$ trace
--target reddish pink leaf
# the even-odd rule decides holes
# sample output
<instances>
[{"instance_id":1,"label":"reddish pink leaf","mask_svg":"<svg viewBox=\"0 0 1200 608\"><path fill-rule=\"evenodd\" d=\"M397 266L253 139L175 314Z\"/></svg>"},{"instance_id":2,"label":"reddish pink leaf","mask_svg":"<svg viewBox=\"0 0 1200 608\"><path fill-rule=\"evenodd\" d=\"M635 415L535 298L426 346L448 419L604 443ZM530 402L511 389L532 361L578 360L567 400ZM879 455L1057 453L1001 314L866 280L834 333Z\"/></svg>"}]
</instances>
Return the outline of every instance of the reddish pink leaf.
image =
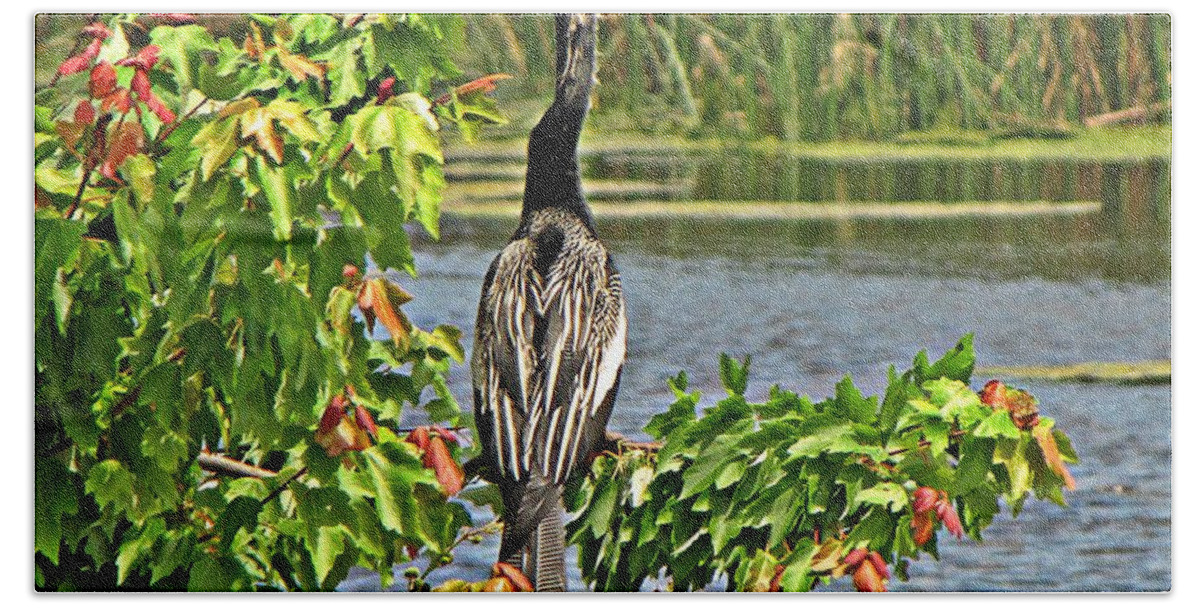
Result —
<instances>
[{"instance_id":1,"label":"reddish pink leaf","mask_svg":"<svg viewBox=\"0 0 1200 608\"><path fill-rule=\"evenodd\" d=\"M102 100L101 105L101 110L106 112L114 108L118 113L127 113L134 106L128 89L118 88Z\"/></svg>"},{"instance_id":2,"label":"reddish pink leaf","mask_svg":"<svg viewBox=\"0 0 1200 608\"><path fill-rule=\"evenodd\" d=\"M137 55L119 60L116 65L121 66L131 66L145 70L149 70L156 64L160 50L156 45L147 45L140 50Z\"/></svg>"},{"instance_id":3,"label":"reddish pink leaf","mask_svg":"<svg viewBox=\"0 0 1200 608\"><path fill-rule=\"evenodd\" d=\"M393 77L388 77L381 82L378 88L376 103L381 105L394 95L394 87L396 79Z\"/></svg>"},{"instance_id":4,"label":"reddish pink leaf","mask_svg":"<svg viewBox=\"0 0 1200 608\"><path fill-rule=\"evenodd\" d=\"M914 543L918 546L922 546L928 542L933 536L934 524L932 513L924 512L919 514L915 515L910 525L913 530L912 535Z\"/></svg>"},{"instance_id":5,"label":"reddish pink leaf","mask_svg":"<svg viewBox=\"0 0 1200 608\"><path fill-rule=\"evenodd\" d=\"M100 173L105 177L117 181L116 171L128 157L138 153L142 148L144 140L144 135L141 125L131 122L121 123L112 136L104 162L100 167Z\"/></svg>"},{"instance_id":6,"label":"reddish pink leaf","mask_svg":"<svg viewBox=\"0 0 1200 608\"><path fill-rule=\"evenodd\" d=\"M355 420L358 426L367 432L370 436L375 437L377 434L377 427L375 422L368 411L361 405L356 405L355 412Z\"/></svg>"},{"instance_id":7,"label":"reddish pink leaf","mask_svg":"<svg viewBox=\"0 0 1200 608\"><path fill-rule=\"evenodd\" d=\"M85 101L78 102L74 114L74 122L82 124L91 124L95 119L96 114L93 106L90 101Z\"/></svg>"},{"instance_id":8,"label":"reddish pink leaf","mask_svg":"<svg viewBox=\"0 0 1200 608\"><path fill-rule=\"evenodd\" d=\"M347 404L345 398L341 395L335 395L325 409L320 420L318 428L318 432L327 432L332 430L344 416Z\"/></svg>"},{"instance_id":9,"label":"reddish pink leaf","mask_svg":"<svg viewBox=\"0 0 1200 608\"><path fill-rule=\"evenodd\" d=\"M74 74L86 70L90 63L90 59L82 55L69 58L60 65L57 72L59 76Z\"/></svg>"},{"instance_id":10,"label":"reddish pink leaf","mask_svg":"<svg viewBox=\"0 0 1200 608\"><path fill-rule=\"evenodd\" d=\"M137 94L140 99L144 101L148 99L152 96L148 74L145 70L137 69L134 74L130 84L130 89Z\"/></svg>"},{"instance_id":11,"label":"reddish pink leaf","mask_svg":"<svg viewBox=\"0 0 1200 608\"><path fill-rule=\"evenodd\" d=\"M918 514L925 513L934 507L938 499L937 493L933 488L925 487L920 487L914 493L914 512Z\"/></svg>"},{"instance_id":12,"label":"reddish pink leaf","mask_svg":"<svg viewBox=\"0 0 1200 608\"><path fill-rule=\"evenodd\" d=\"M89 60L93 59L99 55L103 40L100 38L94 38L84 51L81 56L86 58Z\"/></svg>"},{"instance_id":13,"label":"reddish pink leaf","mask_svg":"<svg viewBox=\"0 0 1200 608\"><path fill-rule=\"evenodd\" d=\"M498 562L493 566L492 573L492 577L506 579L512 584L512 588L518 591L526 592L530 592L534 590L533 585L519 568L505 562Z\"/></svg>"},{"instance_id":14,"label":"reddish pink leaf","mask_svg":"<svg viewBox=\"0 0 1200 608\"><path fill-rule=\"evenodd\" d=\"M114 67L108 61L101 61L93 67L90 75L89 86L90 95L94 98L101 99L109 95L115 90L116 84L116 72Z\"/></svg>"},{"instance_id":15,"label":"reddish pink leaf","mask_svg":"<svg viewBox=\"0 0 1200 608\"><path fill-rule=\"evenodd\" d=\"M95 22L81 29L83 34L102 40L106 39L111 35L111 31L103 23Z\"/></svg>"},{"instance_id":16,"label":"reddish pink leaf","mask_svg":"<svg viewBox=\"0 0 1200 608\"><path fill-rule=\"evenodd\" d=\"M965 532L960 520L953 506L950 502L944 500L938 503L936 511L939 518L950 533L961 539Z\"/></svg>"},{"instance_id":17,"label":"reddish pink leaf","mask_svg":"<svg viewBox=\"0 0 1200 608\"><path fill-rule=\"evenodd\" d=\"M414 429L409 433L405 440L419 448L420 450L425 451L429 444L429 427L423 426Z\"/></svg>"},{"instance_id":18,"label":"reddish pink leaf","mask_svg":"<svg viewBox=\"0 0 1200 608\"><path fill-rule=\"evenodd\" d=\"M864 548L857 548L848 553L843 560L843 563L852 567L856 566L862 562L867 556L867 550Z\"/></svg>"},{"instance_id":19,"label":"reddish pink leaf","mask_svg":"<svg viewBox=\"0 0 1200 608\"><path fill-rule=\"evenodd\" d=\"M435 475L447 496L455 495L462 489L465 476L460 466L452 457L444 441L439 437L435 436L430 439L428 447L423 458L423 464L434 471Z\"/></svg>"},{"instance_id":20,"label":"reddish pink leaf","mask_svg":"<svg viewBox=\"0 0 1200 608\"><path fill-rule=\"evenodd\" d=\"M176 118L174 112L167 108L160 98L151 94L145 101L148 108L165 124L173 123Z\"/></svg>"},{"instance_id":21,"label":"reddish pink leaf","mask_svg":"<svg viewBox=\"0 0 1200 608\"><path fill-rule=\"evenodd\" d=\"M855 571L852 580L857 591L864 592L886 592L889 574L885 564L881 567L882 560L877 553L871 552L871 559L863 560Z\"/></svg>"}]
</instances>

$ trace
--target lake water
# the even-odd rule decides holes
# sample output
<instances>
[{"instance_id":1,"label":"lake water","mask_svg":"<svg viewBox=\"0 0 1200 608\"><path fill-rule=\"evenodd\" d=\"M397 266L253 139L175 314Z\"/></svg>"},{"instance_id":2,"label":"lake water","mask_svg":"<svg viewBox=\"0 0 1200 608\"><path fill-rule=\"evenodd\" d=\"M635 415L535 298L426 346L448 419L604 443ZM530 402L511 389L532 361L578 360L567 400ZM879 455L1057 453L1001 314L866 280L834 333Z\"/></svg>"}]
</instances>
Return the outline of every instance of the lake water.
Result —
<instances>
[{"instance_id":1,"label":"lake water","mask_svg":"<svg viewBox=\"0 0 1200 608\"><path fill-rule=\"evenodd\" d=\"M938 356L964 333L973 332L980 366L1170 359L1172 353L1168 166L1164 163L1102 165L1082 163L1023 164L1014 178L1010 167L898 166L861 169L850 166L780 168L804 163L780 159L587 157L586 178L638 181L681 189L675 200L837 200L836 181L844 179L844 200L1101 200L1104 209L1086 215L938 220L735 221L716 219L601 219L599 229L622 272L630 321L628 357L610 429L640 438L646 421L672 401L664 380L683 369L711 403L719 392L717 353L751 357L749 397L764 396L773 382L819 399L831 395L834 384L848 372L865 391L881 391L889 364L903 369L922 347ZM1071 435L1082 462L1072 467L1079 488L1068 496L1069 508L1031 501L1017 519L999 515L981 544L942 538L940 563L927 558L912 564L910 582L893 581L893 590L1162 591L1171 587L1171 387L1013 381L1038 395L1042 410ZM398 277L416 297L405 309L420 327L453 322L470 336L483 272L516 225L509 217L445 217L441 242L416 241L419 280ZM446 578L483 579L496 556L498 538L458 550L457 563L434 573L433 583ZM465 365L451 373L451 385L462 407L470 408L470 377ZM379 590L378 576L359 570L340 587L345 590ZM934 187L896 186L912 179L933 180ZM585 588L575 573L570 589ZM732 164L744 170L721 175ZM824 185L798 187L812 179ZM757 173L746 167L774 167Z\"/></svg>"}]
</instances>

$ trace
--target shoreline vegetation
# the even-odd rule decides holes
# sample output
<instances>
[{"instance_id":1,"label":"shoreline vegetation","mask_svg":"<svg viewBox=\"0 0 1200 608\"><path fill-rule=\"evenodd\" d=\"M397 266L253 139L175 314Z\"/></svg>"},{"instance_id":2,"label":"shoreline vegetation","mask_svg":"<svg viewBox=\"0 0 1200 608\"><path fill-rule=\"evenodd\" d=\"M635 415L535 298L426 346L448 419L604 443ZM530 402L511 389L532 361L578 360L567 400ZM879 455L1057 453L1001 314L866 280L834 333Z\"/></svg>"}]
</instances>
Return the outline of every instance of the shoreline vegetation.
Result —
<instances>
[{"instance_id":1,"label":"shoreline vegetation","mask_svg":"<svg viewBox=\"0 0 1200 608\"><path fill-rule=\"evenodd\" d=\"M649 218L668 216L725 219L937 219L975 217L1067 216L1100 213L1104 208L1103 193L1048 198L998 197L989 201L986 192L976 192L974 197L954 196L955 200L940 200L933 189L924 188L931 197L914 200L883 201L851 195L844 197L846 186L833 187L830 197L813 200L759 200L746 197L716 198L695 195L695 180L679 176L642 178L605 176L603 165L611 161L668 162L699 162L715 154L749 154L796 163L814 163L839 171L902 164L1019 165L1114 166L1171 162L1172 132L1169 125L1092 128L1066 139L998 138L985 132L949 131L913 134L901 141L781 142L770 138L752 142L707 139L695 140L679 136L652 137L628 133L601 138L597 132L585 133L580 155L585 163L601 166L595 177L585 170L584 187L598 217ZM525 150L523 138L483 140L470 145L448 144L446 172L448 186L444 204L446 214L465 217L506 217L518 215L523 188Z\"/></svg>"},{"instance_id":2,"label":"shoreline vegetation","mask_svg":"<svg viewBox=\"0 0 1200 608\"><path fill-rule=\"evenodd\" d=\"M1149 360L1132 362L1088 362L1060 365L1009 366L981 366L975 371L981 376L995 376L1021 378L1027 380L1040 380L1060 382L1097 383L1109 383L1126 385L1171 384L1171 371L1172 365L1170 360Z\"/></svg>"}]
</instances>

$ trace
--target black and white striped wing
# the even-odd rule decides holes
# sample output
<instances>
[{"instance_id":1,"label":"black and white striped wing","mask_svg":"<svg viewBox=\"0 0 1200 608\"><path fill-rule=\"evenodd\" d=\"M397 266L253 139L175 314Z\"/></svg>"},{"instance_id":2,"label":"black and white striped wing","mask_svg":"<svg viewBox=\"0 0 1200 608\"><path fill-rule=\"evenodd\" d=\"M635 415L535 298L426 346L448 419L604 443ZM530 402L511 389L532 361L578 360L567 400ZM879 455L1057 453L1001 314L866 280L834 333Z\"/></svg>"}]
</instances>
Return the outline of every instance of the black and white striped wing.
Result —
<instances>
[{"instance_id":1,"label":"black and white striped wing","mask_svg":"<svg viewBox=\"0 0 1200 608\"><path fill-rule=\"evenodd\" d=\"M476 338L472 364L475 383L475 412L477 429L483 446L492 450L488 456L500 477L521 480L527 468L523 464L523 443L537 371L538 357L534 347L533 336L540 317L542 281L532 264L533 260L528 241L518 240L509 244L494 261L484 281L476 326Z\"/></svg>"},{"instance_id":2,"label":"black and white striped wing","mask_svg":"<svg viewBox=\"0 0 1200 608\"><path fill-rule=\"evenodd\" d=\"M594 242L575 250L564 250L546 277L542 295L543 314L535 331L535 344L540 363L534 386L535 392L528 427L531 431L525 438L526 469L537 468L544 478L561 485L602 436L610 414L617 389L626 349L626 317L619 275L601 246Z\"/></svg>"}]
</instances>

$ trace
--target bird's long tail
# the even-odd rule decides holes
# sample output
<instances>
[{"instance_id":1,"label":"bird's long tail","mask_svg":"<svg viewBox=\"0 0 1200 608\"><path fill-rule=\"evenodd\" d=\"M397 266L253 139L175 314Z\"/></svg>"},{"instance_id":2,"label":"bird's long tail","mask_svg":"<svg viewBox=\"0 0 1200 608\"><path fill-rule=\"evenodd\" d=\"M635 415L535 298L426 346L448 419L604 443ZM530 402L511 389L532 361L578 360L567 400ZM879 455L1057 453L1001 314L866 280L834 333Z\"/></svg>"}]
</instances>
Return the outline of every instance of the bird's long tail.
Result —
<instances>
[{"instance_id":1,"label":"bird's long tail","mask_svg":"<svg viewBox=\"0 0 1200 608\"><path fill-rule=\"evenodd\" d=\"M566 583L564 510L560 504L540 522L530 540L529 549L524 570L534 584L536 591L565 591Z\"/></svg>"},{"instance_id":2,"label":"bird's long tail","mask_svg":"<svg viewBox=\"0 0 1200 608\"><path fill-rule=\"evenodd\" d=\"M512 502L506 499L504 523L500 555L501 560L520 567L538 591L565 591L566 568L564 556L565 538L565 511L563 506L561 489L541 476L536 474L529 477L519 490L519 495L511 495Z\"/></svg>"}]
</instances>

